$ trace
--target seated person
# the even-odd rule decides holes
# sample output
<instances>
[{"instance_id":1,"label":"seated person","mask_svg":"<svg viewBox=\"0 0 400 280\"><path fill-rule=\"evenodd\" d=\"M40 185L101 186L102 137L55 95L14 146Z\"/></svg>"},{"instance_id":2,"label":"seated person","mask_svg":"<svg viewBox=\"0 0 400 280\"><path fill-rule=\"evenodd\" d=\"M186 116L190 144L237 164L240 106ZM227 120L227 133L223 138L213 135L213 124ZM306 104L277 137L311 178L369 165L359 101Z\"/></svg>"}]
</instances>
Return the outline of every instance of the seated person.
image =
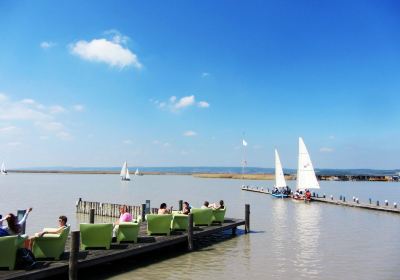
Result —
<instances>
[{"instance_id":1,"label":"seated person","mask_svg":"<svg viewBox=\"0 0 400 280\"><path fill-rule=\"evenodd\" d=\"M119 223L126 222L132 222L133 218L131 214L128 211L128 207L125 205L124 205L119 208L120 214L120 216L118 220L114 222L114 225L118 225Z\"/></svg>"},{"instance_id":2,"label":"seated person","mask_svg":"<svg viewBox=\"0 0 400 280\"><path fill-rule=\"evenodd\" d=\"M306 190L305 196L307 200L311 200L311 192L308 190Z\"/></svg>"},{"instance_id":3,"label":"seated person","mask_svg":"<svg viewBox=\"0 0 400 280\"><path fill-rule=\"evenodd\" d=\"M211 208L211 207L208 201L205 201L201 207L201 209L204 209Z\"/></svg>"},{"instance_id":4,"label":"seated person","mask_svg":"<svg viewBox=\"0 0 400 280\"><path fill-rule=\"evenodd\" d=\"M182 214L188 215L190 212L191 208L188 202L185 201L183 204Z\"/></svg>"},{"instance_id":5,"label":"seated person","mask_svg":"<svg viewBox=\"0 0 400 280\"><path fill-rule=\"evenodd\" d=\"M4 222L2 221L7 221L7 225L3 226L1 226L0 231L0 236L14 235L18 235L21 234L22 227L26 221L28 217L28 215L32 210L32 208L28 208L30 209L27 209L25 214L23 218L19 221L18 222L17 216L16 216L12 213L10 213L0 220L0 223Z\"/></svg>"},{"instance_id":6,"label":"seated person","mask_svg":"<svg viewBox=\"0 0 400 280\"><path fill-rule=\"evenodd\" d=\"M215 202L214 205L214 207L212 207L216 210L221 209L221 210L225 209L224 202L223 200L220 200L218 206Z\"/></svg>"},{"instance_id":7,"label":"seated person","mask_svg":"<svg viewBox=\"0 0 400 280\"><path fill-rule=\"evenodd\" d=\"M35 234L33 237L29 237L28 242L26 247L31 250L32 250L32 248L33 242L35 238L42 237L46 234L61 234L66 227L68 226L67 223L67 217L62 215L62 216L59 217L58 224L58 228L52 229L48 229L45 231L40 232Z\"/></svg>"},{"instance_id":8,"label":"seated person","mask_svg":"<svg viewBox=\"0 0 400 280\"><path fill-rule=\"evenodd\" d=\"M167 205L166 203L162 203L160 206L159 211L158 209L158 214L171 214L172 212L172 205L170 209L171 210L167 209Z\"/></svg>"}]
</instances>

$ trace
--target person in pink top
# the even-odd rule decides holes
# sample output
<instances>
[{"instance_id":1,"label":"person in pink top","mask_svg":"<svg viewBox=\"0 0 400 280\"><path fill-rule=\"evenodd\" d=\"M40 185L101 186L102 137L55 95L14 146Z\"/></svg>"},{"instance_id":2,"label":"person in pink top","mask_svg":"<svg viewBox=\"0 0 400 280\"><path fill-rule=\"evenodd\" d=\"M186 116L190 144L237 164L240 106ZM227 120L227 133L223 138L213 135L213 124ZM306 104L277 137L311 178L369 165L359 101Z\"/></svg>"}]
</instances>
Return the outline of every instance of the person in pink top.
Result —
<instances>
[{"instance_id":1,"label":"person in pink top","mask_svg":"<svg viewBox=\"0 0 400 280\"><path fill-rule=\"evenodd\" d=\"M123 222L132 222L133 218L132 215L128 212L128 208L125 204L124 206L121 206L119 210L120 211L120 215L119 220L117 220L114 224L116 225Z\"/></svg>"},{"instance_id":2,"label":"person in pink top","mask_svg":"<svg viewBox=\"0 0 400 280\"><path fill-rule=\"evenodd\" d=\"M118 220L114 222L113 235L114 238L116 236L116 232L118 228L120 223L127 222L131 222L133 221L133 217L132 216L128 211L128 207L125 205L124 205L119 208L120 214L120 216Z\"/></svg>"}]
</instances>

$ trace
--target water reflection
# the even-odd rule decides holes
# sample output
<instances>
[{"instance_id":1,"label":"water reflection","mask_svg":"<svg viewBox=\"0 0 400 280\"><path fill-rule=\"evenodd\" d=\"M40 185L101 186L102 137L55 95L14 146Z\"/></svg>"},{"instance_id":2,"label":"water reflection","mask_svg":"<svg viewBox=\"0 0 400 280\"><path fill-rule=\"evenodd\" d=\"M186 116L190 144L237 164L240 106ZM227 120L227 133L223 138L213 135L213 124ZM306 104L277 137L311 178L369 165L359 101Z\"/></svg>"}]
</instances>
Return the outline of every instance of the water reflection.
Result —
<instances>
[{"instance_id":1,"label":"water reflection","mask_svg":"<svg viewBox=\"0 0 400 280\"><path fill-rule=\"evenodd\" d=\"M295 204L294 221L295 225L294 240L297 246L294 247L296 254L294 261L294 267L297 273L305 278L317 279L320 272L320 262L321 258L319 248L320 231L321 209L320 205L309 203L299 202Z\"/></svg>"},{"instance_id":2,"label":"water reflection","mask_svg":"<svg viewBox=\"0 0 400 280\"><path fill-rule=\"evenodd\" d=\"M288 202L286 199L272 199L272 226L271 231L272 235L270 240L271 244L272 261L271 265L273 266L272 275L279 275L283 273L287 270L287 265L288 261L286 255L285 248L287 245L287 243L290 239L289 221Z\"/></svg>"}]
</instances>

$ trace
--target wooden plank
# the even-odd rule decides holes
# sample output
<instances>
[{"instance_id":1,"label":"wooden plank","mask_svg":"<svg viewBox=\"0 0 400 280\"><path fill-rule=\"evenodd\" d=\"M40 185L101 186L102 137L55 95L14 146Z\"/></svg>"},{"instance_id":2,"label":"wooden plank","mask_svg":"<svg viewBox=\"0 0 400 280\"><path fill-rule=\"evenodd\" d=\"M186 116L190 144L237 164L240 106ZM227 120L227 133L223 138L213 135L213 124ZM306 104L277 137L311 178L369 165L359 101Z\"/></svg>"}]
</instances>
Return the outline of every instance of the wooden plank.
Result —
<instances>
[{"instance_id":1,"label":"wooden plank","mask_svg":"<svg viewBox=\"0 0 400 280\"><path fill-rule=\"evenodd\" d=\"M147 225L142 223L139 234L139 243L132 244L130 243L119 244L113 243L110 250L92 250L80 251L78 259L78 264L79 268L91 267L105 263L154 251L181 243L187 243L188 236L186 232L178 232L174 233L169 236L147 236ZM9 271L3 270L0 271L0 279L38 279L68 273L69 252L68 250L60 261L38 261L38 267L30 271L20 270ZM220 225L215 225L198 227L194 228L193 237L198 238L209 236L215 233L232 229L245 224L245 220L233 219L228 218ZM70 239L67 240L66 248L70 248Z\"/></svg>"}]
</instances>

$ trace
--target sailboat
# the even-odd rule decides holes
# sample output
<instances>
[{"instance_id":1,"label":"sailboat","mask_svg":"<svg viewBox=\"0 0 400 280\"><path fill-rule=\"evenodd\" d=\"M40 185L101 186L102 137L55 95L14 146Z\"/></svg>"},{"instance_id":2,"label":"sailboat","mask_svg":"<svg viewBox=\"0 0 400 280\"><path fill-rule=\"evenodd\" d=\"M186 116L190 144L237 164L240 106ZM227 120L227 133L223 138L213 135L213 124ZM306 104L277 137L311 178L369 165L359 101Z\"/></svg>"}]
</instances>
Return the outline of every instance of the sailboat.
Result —
<instances>
[{"instance_id":1,"label":"sailboat","mask_svg":"<svg viewBox=\"0 0 400 280\"><path fill-rule=\"evenodd\" d=\"M3 162L1 166L0 174L3 175L7 175L8 174L5 167L5 163Z\"/></svg>"},{"instance_id":2,"label":"sailboat","mask_svg":"<svg viewBox=\"0 0 400 280\"><path fill-rule=\"evenodd\" d=\"M125 161L122 167L120 175L122 181L130 181L130 177L128 168L127 163L127 161Z\"/></svg>"},{"instance_id":3,"label":"sailboat","mask_svg":"<svg viewBox=\"0 0 400 280\"><path fill-rule=\"evenodd\" d=\"M296 192L301 194L305 191L311 189L319 189L320 187L316 177L314 169L307 149L302 138L299 136L299 153L298 164L297 177ZM304 199L303 195L296 195L292 198L299 199Z\"/></svg>"},{"instance_id":4,"label":"sailboat","mask_svg":"<svg viewBox=\"0 0 400 280\"><path fill-rule=\"evenodd\" d=\"M281 162L279 156L277 149L275 149L275 187L271 194L275 197L281 198L285 198L289 197L290 191L289 187L287 185L285 180Z\"/></svg>"},{"instance_id":5,"label":"sailboat","mask_svg":"<svg viewBox=\"0 0 400 280\"><path fill-rule=\"evenodd\" d=\"M134 174L136 175L134 176L143 176L143 174L139 172L138 168L137 168Z\"/></svg>"}]
</instances>

